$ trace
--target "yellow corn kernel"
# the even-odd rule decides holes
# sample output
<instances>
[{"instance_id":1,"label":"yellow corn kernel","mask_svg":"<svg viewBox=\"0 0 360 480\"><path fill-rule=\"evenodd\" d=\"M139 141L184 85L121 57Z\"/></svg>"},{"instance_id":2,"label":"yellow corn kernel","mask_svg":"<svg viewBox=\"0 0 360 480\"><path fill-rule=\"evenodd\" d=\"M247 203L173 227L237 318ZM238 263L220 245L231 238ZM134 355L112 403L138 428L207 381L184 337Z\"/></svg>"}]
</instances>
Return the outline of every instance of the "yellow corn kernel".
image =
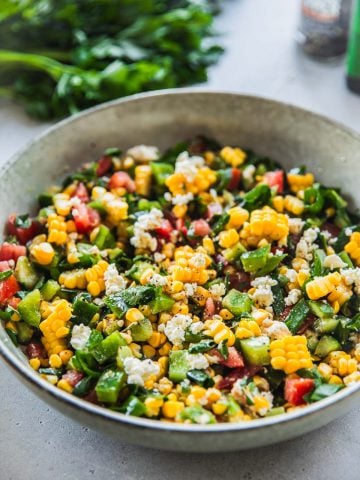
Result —
<instances>
[{"instance_id":1,"label":"yellow corn kernel","mask_svg":"<svg viewBox=\"0 0 360 480\"><path fill-rule=\"evenodd\" d=\"M182 218L186 215L187 209L188 208L187 205L175 205L172 210L172 211L176 218Z\"/></svg>"},{"instance_id":2,"label":"yellow corn kernel","mask_svg":"<svg viewBox=\"0 0 360 480\"><path fill-rule=\"evenodd\" d=\"M255 247L261 239L265 238L268 242L277 241L286 238L289 232L288 218L285 214L278 213L270 207L266 206L259 210L254 210L251 214L249 223L245 223L240 235L244 242L251 245L255 242Z\"/></svg>"},{"instance_id":3,"label":"yellow corn kernel","mask_svg":"<svg viewBox=\"0 0 360 480\"><path fill-rule=\"evenodd\" d=\"M65 220L63 216L57 215L55 213L49 215L47 224L48 228L48 242L57 244L58 245L64 245L67 241L67 235L66 231L67 229Z\"/></svg>"},{"instance_id":4,"label":"yellow corn kernel","mask_svg":"<svg viewBox=\"0 0 360 480\"><path fill-rule=\"evenodd\" d=\"M160 378L157 387L160 393L164 395L169 395L173 387L173 383L166 377L162 377L164 378Z\"/></svg>"},{"instance_id":5,"label":"yellow corn kernel","mask_svg":"<svg viewBox=\"0 0 360 480\"><path fill-rule=\"evenodd\" d=\"M335 288L337 286L341 283L342 279L341 275L337 272L333 272L323 277L318 277L311 281L306 284L306 290L308 297L312 300L316 300L325 296L332 292Z\"/></svg>"},{"instance_id":6,"label":"yellow corn kernel","mask_svg":"<svg viewBox=\"0 0 360 480\"><path fill-rule=\"evenodd\" d=\"M292 192L296 193L314 184L314 175L311 173L301 174L288 173L287 178L290 188Z\"/></svg>"},{"instance_id":7,"label":"yellow corn kernel","mask_svg":"<svg viewBox=\"0 0 360 480\"><path fill-rule=\"evenodd\" d=\"M253 399L254 404L254 408L256 412L260 412L263 409L268 409L270 406L269 400L263 396L261 395L256 395Z\"/></svg>"},{"instance_id":8,"label":"yellow corn kernel","mask_svg":"<svg viewBox=\"0 0 360 480\"><path fill-rule=\"evenodd\" d=\"M307 270L300 270L297 275L297 283L298 283L301 288L307 280L310 276L310 272Z\"/></svg>"},{"instance_id":9,"label":"yellow corn kernel","mask_svg":"<svg viewBox=\"0 0 360 480\"><path fill-rule=\"evenodd\" d=\"M360 382L360 372L356 371L348 375L343 378L344 384L347 385L355 383Z\"/></svg>"},{"instance_id":10,"label":"yellow corn kernel","mask_svg":"<svg viewBox=\"0 0 360 480\"><path fill-rule=\"evenodd\" d=\"M143 351L144 356L147 358L151 358L155 356L156 354L156 349L149 345L144 345L142 349Z\"/></svg>"},{"instance_id":11,"label":"yellow corn kernel","mask_svg":"<svg viewBox=\"0 0 360 480\"><path fill-rule=\"evenodd\" d=\"M166 373L168 369L169 362L169 358L167 356L163 356L158 359L158 364L160 368L158 378L162 378Z\"/></svg>"},{"instance_id":12,"label":"yellow corn kernel","mask_svg":"<svg viewBox=\"0 0 360 480\"><path fill-rule=\"evenodd\" d=\"M205 323L206 331L205 329L204 334L209 336L213 338L214 342L218 344L225 340L228 340L228 346L232 346L235 342L235 334L221 321L216 319L214 320L207 320Z\"/></svg>"},{"instance_id":13,"label":"yellow corn kernel","mask_svg":"<svg viewBox=\"0 0 360 480\"><path fill-rule=\"evenodd\" d=\"M349 242L345 245L344 250L348 253L351 258L355 262L357 266L360 266L360 232L353 232L350 237L350 238Z\"/></svg>"},{"instance_id":14,"label":"yellow corn kernel","mask_svg":"<svg viewBox=\"0 0 360 480\"><path fill-rule=\"evenodd\" d=\"M284 200L284 206L287 211L295 215L300 215L303 213L304 209L304 202L298 198L287 194Z\"/></svg>"},{"instance_id":15,"label":"yellow corn kernel","mask_svg":"<svg viewBox=\"0 0 360 480\"><path fill-rule=\"evenodd\" d=\"M162 409L162 413L164 417L169 419L173 419L183 410L185 406L183 402L177 401L167 401L163 404Z\"/></svg>"},{"instance_id":16,"label":"yellow corn kernel","mask_svg":"<svg viewBox=\"0 0 360 480\"><path fill-rule=\"evenodd\" d=\"M57 387L69 393L72 393L73 389L73 388L69 383L69 382L63 379L60 379L57 383Z\"/></svg>"},{"instance_id":17,"label":"yellow corn kernel","mask_svg":"<svg viewBox=\"0 0 360 480\"><path fill-rule=\"evenodd\" d=\"M208 237L204 237L203 242L203 246L209 255L214 255L215 253L215 247L213 241Z\"/></svg>"},{"instance_id":18,"label":"yellow corn kernel","mask_svg":"<svg viewBox=\"0 0 360 480\"><path fill-rule=\"evenodd\" d=\"M55 252L51 244L47 242L43 242L36 245L30 249L31 254L34 258L35 262L39 263L41 265L49 265L52 261L55 255Z\"/></svg>"},{"instance_id":19,"label":"yellow corn kernel","mask_svg":"<svg viewBox=\"0 0 360 480\"><path fill-rule=\"evenodd\" d=\"M31 367L35 370L38 370L40 368L41 364L40 359L38 358L33 358L29 360L29 363Z\"/></svg>"},{"instance_id":20,"label":"yellow corn kernel","mask_svg":"<svg viewBox=\"0 0 360 480\"><path fill-rule=\"evenodd\" d=\"M328 383L333 384L341 384L343 383L342 379L338 376L336 375L332 375L330 378Z\"/></svg>"},{"instance_id":21,"label":"yellow corn kernel","mask_svg":"<svg viewBox=\"0 0 360 480\"><path fill-rule=\"evenodd\" d=\"M172 348L171 349L171 344L169 342L165 342L167 343L163 344L161 348L159 348L158 353L162 356L168 356Z\"/></svg>"},{"instance_id":22,"label":"yellow corn kernel","mask_svg":"<svg viewBox=\"0 0 360 480\"><path fill-rule=\"evenodd\" d=\"M242 150L239 148L233 148L228 146L224 146L220 152L221 157L225 160L225 162L235 168L243 164L246 158L246 153Z\"/></svg>"},{"instance_id":23,"label":"yellow corn kernel","mask_svg":"<svg viewBox=\"0 0 360 480\"><path fill-rule=\"evenodd\" d=\"M219 313L223 320L229 320L235 316L228 310L226 309L221 309Z\"/></svg>"},{"instance_id":24,"label":"yellow corn kernel","mask_svg":"<svg viewBox=\"0 0 360 480\"><path fill-rule=\"evenodd\" d=\"M130 308L126 313L125 318L128 323L129 324L133 323L138 322L145 318L144 316L139 309L135 308Z\"/></svg>"},{"instance_id":25,"label":"yellow corn kernel","mask_svg":"<svg viewBox=\"0 0 360 480\"><path fill-rule=\"evenodd\" d=\"M338 309L351 298L352 294L352 290L351 287L346 285L342 282L327 296L328 300L333 307L337 307Z\"/></svg>"},{"instance_id":26,"label":"yellow corn kernel","mask_svg":"<svg viewBox=\"0 0 360 480\"><path fill-rule=\"evenodd\" d=\"M53 368L60 368L62 365L62 361L59 355L57 354L51 354L49 358L49 363L52 369Z\"/></svg>"},{"instance_id":27,"label":"yellow corn kernel","mask_svg":"<svg viewBox=\"0 0 360 480\"><path fill-rule=\"evenodd\" d=\"M221 402L216 402L211 406L212 410L215 415L221 415L225 413L228 407L229 406L225 403Z\"/></svg>"},{"instance_id":28,"label":"yellow corn kernel","mask_svg":"<svg viewBox=\"0 0 360 480\"><path fill-rule=\"evenodd\" d=\"M272 200L272 205L275 210L279 213L283 213L284 209L284 197L280 195L276 195Z\"/></svg>"},{"instance_id":29,"label":"yellow corn kernel","mask_svg":"<svg viewBox=\"0 0 360 480\"><path fill-rule=\"evenodd\" d=\"M270 345L270 350L271 364L274 369L281 369L287 374L293 373L302 368L311 368L313 364L307 346L306 336L296 335L294 336L286 336L280 339L272 341Z\"/></svg>"},{"instance_id":30,"label":"yellow corn kernel","mask_svg":"<svg viewBox=\"0 0 360 480\"><path fill-rule=\"evenodd\" d=\"M357 359L353 358L348 354L342 351L333 351L328 355L327 360L329 364L333 369L334 373L340 376L340 377L344 377L357 371Z\"/></svg>"},{"instance_id":31,"label":"yellow corn kernel","mask_svg":"<svg viewBox=\"0 0 360 480\"><path fill-rule=\"evenodd\" d=\"M206 302L207 299L211 297L211 293L203 287L199 286L195 289L195 291L193 297L192 297L195 302L199 305L201 306L205 306Z\"/></svg>"},{"instance_id":32,"label":"yellow corn kernel","mask_svg":"<svg viewBox=\"0 0 360 480\"><path fill-rule=\"evenodd\" d=\"M55 209L57 214L65 217L70 214L71 208L70 195L66 193L58 193L53 196Z\"/></svg>"},{"instance_id":33,"label":"yellow corn kernel","mask_svg":"<svg viewBox=\"0 0 360 480\"><path fill-rule=\"evenodd\" d=\"M152 347L157 348L163 343L164 343L166 339L165 335L159 332L154 331L151 336L148 340L148 342Z\"/></svg>"},{"instance_id":34,"label":"yellow corn kernel","mask_svg":"<svg viewBox=\"0 0 360 480\"><path fill-rule=\"evenodd\" d=\"M144 404L145 402L146 412L147 416L154 417L158 416L160 412L160 410L163 405L164 401L162 398L154 397L149 397L147 398L146 398Z\"/></svg>"},{"instance_id":35,"label":"yellow corn kernel","mask_svg":"<svg viewBox=\"0 0 360 480\"><path fill-rule=\"evenodd\" d=\"M150 192L151 182L152 173L150 165L140 165L135 168L135 185L137 194L143 196L148 196Z\"/></svg>"},{"instance_id":36,"label":"yellow corn kernel","mask_svg":"<svg viewBox=\"0 0 360 480\"><path fill-rule=\"evenodd\" d=\"M62 362L62 364L66 365L69 361L73 355L73 352L70 350L64 350L59 353L59 356Z\"/></svg>"},{"instance_id":37,"label":"yellow corn kernel","mask_svg":"<svg viewBox=\"0 0 360 480\"><path fill-rule=\"evenodd\" d=\"M171 313L175 315L178 314L186 315L189 313L189 309L188 305L182 302L177 302L179 303L175 303L171 309Z\"/></svg>"},{"instance_id":38,"label":"yellow corn kernel","mask_svg":"<svg viewBox=\"0 0 360 480\"><path fill-rule=\"evenodd\" d=\"M333 373L333 370L331 366L323 362L319 364L317 368L321 376L326 379L329 379Z\"/></svg>"},{"instance_id":39,"label":"yellow corn kernel","mask_svg":"<svg viewBox=\"0 0 360 480\"><path fill-rule=\"evenodd\" d=\"M263 309L257 309L252 312L252 316L258 325L261 326L264 321L270 319L271 321L273 317L271 313Z\"/></svg>"},{"instance_id":40,"label":"yellow corn kernel","mask_svg":"<svg viewBox=\"0 0 360 480\"><path fill-rule=\"evenodd\" d=\"M67 288L72 289L82 289L86 288L86 284L85 269L76 269L67 271L61 273L58 280L61 285Z\"/></svg>"},{"instance_id":41,"label":"yellow corn kernel","mask_svg":"<svg viewBox=\"0 0 360 480\"><path fill-rule=\"evenodd\" d=\"M229 248L235 245L239 240L239 235L234 228L231 228L231 229L223 231L219 234L219 244L224 248Z\"/></svg>"},{"instance_id":42,"label":"yellow corn kernel","mask_svg":"<svg viewBox=\"0 0 360 480\"><path fill-rule=\"evenodd\" d=\"M70 220L66 221L66 229L67 233L73 233L77 231L75 223L73 220Z\"/></svg>"},{"instance_id":43,"label":"yellow corn kernel","mask_svg":"<svg viewBox=\"0 0 360 480\"><path fill-rule=\"evenodd\" d=\"M235 333L236 338L243 339L261 335L261 331L259 326L256 321L252 320L241 320L239 323Z\"/></svg>"},{"instance_id":44,"label":"yellow corn kernel","mask_svg":"<svg viewBox=\"0 0 360 480\"><path fill-rule=\"evenodd\" d=\"M227 229L240 229L241 226L248 220L249 216L249 212L246 210L242 208L237 206L230 209L227 212L230 217L229 221L226 226Z\"/></svg>"},{"instance_id":45,"label":"yellow corn kernel","mask_svg":"<svg viewBox=\"0 0 360 480\"><path fill-rule=\"evenodd\" d=\"M292 266L294 270L298 272L303 269L304 270L305 270L309 269L309 265L307 261L306 260L299 257L295 257L292 261Z\"/></svg>"}]
</instances>

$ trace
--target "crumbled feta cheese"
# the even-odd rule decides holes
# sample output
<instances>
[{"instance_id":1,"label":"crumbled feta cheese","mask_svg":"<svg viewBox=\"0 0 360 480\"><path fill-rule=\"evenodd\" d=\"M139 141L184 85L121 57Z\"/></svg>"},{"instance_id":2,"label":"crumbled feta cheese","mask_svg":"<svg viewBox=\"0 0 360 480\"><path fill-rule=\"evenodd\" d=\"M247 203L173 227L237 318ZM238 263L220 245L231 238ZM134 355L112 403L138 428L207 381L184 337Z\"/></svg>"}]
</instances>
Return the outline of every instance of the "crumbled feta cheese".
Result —
<instances>
[{"instance_id":1,"label":"crumbled feta cheese","mask_svg":"<svg viewBox=\"0 0 360 480\"><path fill-rule=\"evenodd\" d=\"M78 207L80 206L82 202L80 198L76 196L72 197L71 197L69 201L69 205L72 207Z\"/></svg>"},{"instance_id":2,"label":"crumbled feta cheese","mask_svg":"<svg viewBox=\"0 0 360 480\"><path fill-rule=\"evenodd\" d=\"M119 274L115 264L110 264L107 268L104 274L104 278L106 291L106 295L109 295L125 289L127 285L127 281L123 276Z\"/></svg>"},{"instance_id":3,"label":"crumbled feta cheese","mask_svg":"<svg viewBox=\"0 0 360 480\"><path fill-rule=\"evenodd\" d=\"M304 259L309 261L313 259L313 252L318 246L315 241L319 232L319 228L310 228L305 230L303 234L296 247L296 256Z\"/></svg>"},{"instance_id":4,"label":"crumbled feta cheese","mask_svg":"<svg viewBox=\"0 0 360 480\"><path fill-rule=\"evenodd\" d=\"M195 267L198 268L204 267L206 264L206 258L204 254L202 253L195 253L190 260L190 262L189 263Z\"/></svg>"},{"instance_id":5,"label":"crumbled feta cheese","mask_svg":"<svg viewBox=\"0 0 360 480\"><path fill-rule=\"evenodd\" d=\"M323 264L325 268L330 268L328 269L333 270L339 268L345 268L347 265L339 256L335 254L332 254L325 257Z\"/></svg>"},{"instance_id":6,"label":"crumbled feta cheese","mask_svg":"<svg viewBox=\"0 0 360 480\"><path fill-rule=\"evenodd\" d=\"M255 290L250 296L259 307L270 307L274 300L272 291L271 287L276 285L277 281L273 279L269 276L265 276L263 277L259 277L255 279L251 282L251 286L255 288Z\"/></svg>"},{"instance_id":7,"label":"crumbled feta cheese","mask_svg":"<svg viewBox=\"0 0 360 480\"><path fill-rule=\"evenodd\" d=\"M127 155L131 156L133 158L137 161L142 162L153 161L158 159L159 155L159 151L157 147L153 146L141 145L137 145L127 150Z\"/></svg>"},{"instance_id":8,"label":"crumbled feta cheese","mask_svg":"<svg viewBox=\"0 0 360 480\"><path fill-rule=\"evenodd\" d=\"M196 284L198 283L184 283L184 287L185 295L188 297L192 297L195 293L198 285Z\"/></svg>"},{"instance_id":9,"label":"crumbled feta cheese","mask_svg":"<svg viewBox=\"0 0 360 480\"><path fill-rule=\"evenodd\" d=\"M164 195L164 199L169 202L173 201L172 200L172 196L170 192L165 192Z\"/></svg>"},{"instance_id":10,"label":"crumbled feta cheese","mask_svg":"<svg viewBox=\"0 0 360 480\"><path fill-rule=\"evenodd\" d=\"M346 285L354 285L354 289L356 294L360 295L360 268L356 267L358 268L353 268L343 269L340 271Z\"/></svg>"},{"instance_id":11,"label":"crumbled feta cheese","mask_svg":"<svg viewBox=\"0 0 360 480\"><path fill-rule=\"evenodd\" d=\"M187 359L190 369L194 369L201 370L205 369L209 367L209 363L207 359L203 354L199 353L200 354L187 354Z\"/></svg>"},{"instance_id":12,"label":"crumbled feta cheese","mask_svg":"<svg viewBox=\"0 0 360 480\"><path fill-rule=\"evenodd\" d=\"M130 242L134 247L146 250L147 249L155 251L157 247L157 242L156 238L151 235L148 231L160 227L163 219L163 213L159 209L153 208L148 212L146 212L141 215L134 224L134 233L130 240Z\"/></svg>"},{"instance_id":13,"label":"crumbled feta cheese","mask_svg":"<svg viewBox=\"0 0 360 480\"><path fill-rule=\"evenodd\" d=\"M226 291L226 287L224 283L216 283L209 288L209 291L214 299L217 300L219 300L225 295Z\"/></svg>"},{"instance_id":14,"label":"crumbled feta cheese","mask_svg":"<svg viewBox=\"0 0 360 480\"><path fill-rule=\"evenodd\" d=\"M159 252L155 252L154 255L154 260L156 263L160 263L167 258L166 257L164 254L163 254Z\"/></svg>"},{"instance_id":15,"label":"crumbled feta cheese","mask_svg":"<svg viewBox=\"0 0 360 480\"><path fill-rule=\"evenodd\" d=\"M288 279L290 283L294 283L297 279L297 272L293 269L287 269L286 273L284 274Z\"/></svg>"},{"instance_id":16,"label":"crumbled feta cheese","mask_svg":"<svg viewBox=\"0 0 360 480\"><path fill-rule=\"evenodd\" d=\"M323 236L327 241L331 239L332 237L331 233L329 231L325 230L324 230L321 232Z\"/></svg>"},{"instance_id":17,"label":"crumbled feta cheese","mask_svg":"<svg viewBox=\"0 0 360 480\"><path fill-rule=\"evenodd\" d=\"M190 315L177 314L171 318L166 324L164 328L164 332L170 342L174 345L181 346L185 339L185 332L186 328L190 326L192 322Z\"/></svg>"},{"instance_id":18,"label":"crumbled feta cheese","mask_svg":"<svg viewBox=\"0 0 360 480\"><path fill-rule=\"evenodd\" d=\"M186 150L178 155L175 166L175 173L179 173L183 175L189 183L193 182L198 172L198 169L204 166L205 163L203 158L198 156L189 156L189 154Z\"/></svg>"},{"instance_id":19,"label":"crumbled feta cheese","mask_svg":"<svg viewBox=\"0 0 360 480\"><path fill-rule=\"evenodd\" d=\"M156 286L163 286L167 284L167 276L164 276L154 272L150 277L149 276L148 283L149 283Z\"/></svg>"},{"instance_id":20,"label":"crumbled feta cheese","mask_svg":"<svg viewBox=\"0 0 360 480\"><path fill-rule=\"evenodd\" d=\"M269 326L262 328L262 333L263 333L272 339L279 339L286 336L291 335L291 334L288 328L284 322L278 321L271 321Z\"/></svg>"},{"instance_id":21,"label":"crumbled feta cheese","mask_svg":"<svg viewBox=\"0 0 360 480\"><path fill-rule=\"evenodd\" d=\"M160 368L158 364L149 359L143 360L138 359L134 357L126 357L123 362L125 371L128 376L127 383L130 384L135 384L140 386L144 386L144 382L153 375L158 375L160 371Z\"/></svg>"},{"instance_id":22,"label":"crumbled feta cheese","mask_svg":"<svg viewBox=\"0 0 360 480\"><path fill-rule=\"evenodd\" d=\"M173 197L172 198L172 204L175 205L186 205L191 201L195 198L194 197L193 193L189 192L190 193L182 194L178 194Z\"/></svg>"},{"instance_id":23,"label":"crumbled feta cheese","mask_svg":"<svg viewBox=\"0 0 360 480\"><path fill-rule=\"evenodd\" d=\"M269 391L267 392L261 392L260 394L263 398L267 400L267 405L259 409L257 412L260 416L265 416L270 409L272 408L273 404L273 394Z\"/></svg>"},{"instance_id":24,"label":"crumbled feta cheese","mask_svg":"<svg viewBox=\"0 0 360 480\"><path fill-rule=\"evenodd\" d=\"M295 305L300 299L302 295L302 294L301 290L295 288L295 289L290 290L286 298L285 299L285 304L288 306Z\"/></svg>"},{"instance_id":25,"label":"crumbled feta cheese","mask_svg":"<svg viewBox=\"0 0 360 480\"><path fill-rule=\"evenodd\" d=\"M247 165L249 166L245 167L242 173L243 179L250 183L253 183L254 179L254 175L256 171L256 167L253 165Z\"/></svg>"},{"instance_id":26,"label":"crumbled feta cheese","mask_svg":"<svg viewBox=\"0 0 360 480\"><path fill-rule=\"evenodd\" d=\"M189 329L191 333L196 335L197 334L201 332L205 327L205 324L201 321L197 321L199 322L195 322L190 325Z\"/></svg>"},{"instance_id":27,"label":"crumbled feta cheese","mask_svg":"<svg viewBox=\"0 0 360 480\"><path fill-rule=\"evenodd\" d=\"M90 247L89 252L91 254L95 255L99 255L100 253L100 252L99 248L95 245L94 245Z\"/></svg>"},{"instance_id":28,"label":"crumbled feta cheese","mask_svg":"<svg viewBox=\"0 0 360 480\"><path fill-rule=\"evenodd\" d=\"M353 232L351 228L349 227L347 227L344 232L346 236L350 236L349 237L351 236Z\"/></svg>"},{"instance_id":29,"label":"crumbled feta cheese","mask_svg":"<svg viewBox=\"0 0 360 480\"><path fill-rule=\"evenodd\" d=\"M301 218L289 218L288 220L289 228L289 232L292 234L296 235L300 234L305 223Z\"/></svg>"},{"instance_id":30,"label":"crumbled feta cheese","mask_svg":"<svg viewBox=\"0 0 360 480\"><path fill-rule=\"evenodd\" d=\"M90 337L91 333L91 328L82 324L73 326L70 343L72 347L76 350L79 350L84 349Z\"/></svg>"}]
</instances>

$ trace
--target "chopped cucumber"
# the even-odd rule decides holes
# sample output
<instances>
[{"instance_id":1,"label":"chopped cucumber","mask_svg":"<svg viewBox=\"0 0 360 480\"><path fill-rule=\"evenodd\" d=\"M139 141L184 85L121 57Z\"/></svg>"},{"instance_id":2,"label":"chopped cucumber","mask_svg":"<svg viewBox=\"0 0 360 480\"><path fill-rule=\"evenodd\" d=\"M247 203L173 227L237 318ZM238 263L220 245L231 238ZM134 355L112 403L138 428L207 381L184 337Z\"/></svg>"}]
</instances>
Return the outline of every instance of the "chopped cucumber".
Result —
<instances>
[{"instance_id":1,"label":"chopped cucumber","mask_svg":"<svg viewBox=\"0 0 360 480\"><path fill-rule=\"evenodd\" d=\"M148 340L152 335L153 334L153 330L151 322L146 318L141 319L138 323L134 323L132 324L130 329L132 338L134 341L140 341L140 342Z\"/></svg>"},{"instance_id":2,"label":"chopped cucumber","mask_svg":"<svg viewBox=\"0 0 360 480\"><path fill-rule=\"evenodd\" d=\"M22 319L29 325L38 328L41 320L40 306L41 298L40 290L36 289L30 292L22 299L18 305L18 311Z\"/></svg>"},{"instance_id":3,"label":"chopped cucumber","mask_svg":"<svg viewBox=\"0 0 360 480\"><path fill-rule=\"evenodd\" d=\"M321 319L332 317L334 315L334 311L332 307L326 302L319 301L315 301L309 300L308 305L312 313Z\"/></svg>"},{"instance_id":4,"label":"chopped cucumber","mask_svg":"<svg viewBox=\"0 0 360 480\"><path fill-rule=\"evenodd\" d=\"M126 382L126 373L109 369L102 373L98 381L95 389L97 397L100 402L107 403L115 403L117 402L120 390L125 386Z\"/></svg>"},{"instance_id":5,"label":"chopped cucumber","mask_svg":"<svg viewBox=\"0 0 360 480\"><path fill-rule=\"evenodd\" d=\"M30 262L28 258L24 256L20 256L17 261L15 271L15 276L19 283L23 285L27 290L31 290L36 285L40 278L40 274L38 273Z\"/></svg>"},{"instance_id":6,"label":"chopped cucumber","mask_svg":"<svg viewBox=\"0 0 360 480\"><path fill-rule=\"evenodd\" d=\"M338 340L331 336L325 335L319 341L315 350L315 355L321 358L325 358L330 352L338 350L341 350L341 345L338 341Z\"/></svg>"},{"instance_id":7,"label":"chopped cucumber","mask_svg":"<svg viewBox=\"0 0 360 480\"><path fill-rule=\"evenodd\" d=\"M122 336L118 331L115 331L95 346L91 351L92 355L96 359L98 363L102 364L111 359L115 359L119 346L127 346L126 342Z\"/></svg>"},{"instance_id":8,"label":"chopped cucumber","mask_svg":"<svg viewBox=\"0 0 360 480\"><path fill-rule=\"evenodd\" d=\"M185 379L190 368L187 356L187 350L180 350L178 351L173 351L170 353L169 364L169 379L175 383L179 383Z\"/></svg>"},{"instance_id":9,"label":"chopped cucumber","mask_svg":"<svg viewBox=\"0 0 360 480\"><path fill-rule=\"evenodd\" d=\"M257 337L253 337L246 339L241 340L240 343L241 349L245 359L249 364L257 366L270 365L270 355L269 353L270 341L269 337L265 336L259 336Z\"/></svg>"},{"instance_id":10,"label":"chopped cucumber","mask_svg":"<svg viewBox=\"0 0 360 480\"><path fill-rule=\"evenodd\" d=\"M50 301L56 296L60 289L60 287L59 283L55 280L49 279L42 287L40 291L43 299L46 301Z\"/></svg>"},{"instance_id":11,"label":"chopped cucumber","mask_svg":"<svg viewBox=\"0 0 360 480\"><path fill-rule=\"evenodd\" d=\"M230 311L233 315L240 315L244 313L250 313L253 303L248 294L240 292L235 289L231 289L228 293L224 298L222 302L223 306Z\"/></svg>"}]
</instances>

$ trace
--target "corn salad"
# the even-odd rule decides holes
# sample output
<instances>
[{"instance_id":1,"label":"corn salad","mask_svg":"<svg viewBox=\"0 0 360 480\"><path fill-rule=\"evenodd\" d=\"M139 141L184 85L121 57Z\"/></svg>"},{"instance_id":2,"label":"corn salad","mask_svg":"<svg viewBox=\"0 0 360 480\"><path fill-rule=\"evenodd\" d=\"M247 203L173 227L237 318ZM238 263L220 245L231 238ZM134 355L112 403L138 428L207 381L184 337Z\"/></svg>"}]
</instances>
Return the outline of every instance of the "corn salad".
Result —
<instances>
[{"instance_id":1,"label":"corn salad","mask_svg":"<svg viewBox=\"0 0 360 480\"><path fill-rule=\"evenodd\" d=\"M200 137L162 153L154 146L138 145L124 152L110 147L98 161L87 164L59 185L40 195L38 216L12 214L7 221L7 239L0 246L0 316L11 339L28 355L29 363L44 379L66 392L128 415L135 415L168 422L210 424L218 422L240 422L285 413L320 400L360 381L360 220L347 211L347 203L337 190L323 186L303 167L286 172L276 162L234 145L218 145L215 141Z\"/></svg>"}]
</instances>

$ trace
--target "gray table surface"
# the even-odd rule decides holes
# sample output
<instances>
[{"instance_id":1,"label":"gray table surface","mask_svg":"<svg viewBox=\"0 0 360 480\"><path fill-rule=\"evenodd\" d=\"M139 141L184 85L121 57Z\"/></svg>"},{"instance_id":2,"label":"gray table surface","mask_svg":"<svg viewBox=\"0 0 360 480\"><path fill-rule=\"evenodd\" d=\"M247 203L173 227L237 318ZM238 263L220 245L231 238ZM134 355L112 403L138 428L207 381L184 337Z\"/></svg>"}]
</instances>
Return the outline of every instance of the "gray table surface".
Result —
<instances>
[{"instance_id":1,"label":"gray table surface","mask_svg":"<svg viewBox=\"0 0 360 480\"><path fill-rule=\"evenodd\" d=\"M0 480L93 479L97 478L116 479L193 479L238 478L256 480L265 478L303 480L307 479L354 480L359 478L360 456L360 408L328 426L298 439L282 444L245 452L206 455L169 453L135 447L120 441L115 441L75 423L51 409L23 386L4 365L0 364ZM318 64L304 57L295 47L294 36L298 20L299 0L226 0L223 14L218 20L218 28L222 32L227 51L218 65L212 69L207 88L236 91L266 96L296 104L324 114L360 131L360 97L347 92L344 82L344 66L342 61L332 64ZM20 107L3 101L0 105L0 162L4 162L14 152L47 126L26 118Z\"/></svg>"}]
</instances>

